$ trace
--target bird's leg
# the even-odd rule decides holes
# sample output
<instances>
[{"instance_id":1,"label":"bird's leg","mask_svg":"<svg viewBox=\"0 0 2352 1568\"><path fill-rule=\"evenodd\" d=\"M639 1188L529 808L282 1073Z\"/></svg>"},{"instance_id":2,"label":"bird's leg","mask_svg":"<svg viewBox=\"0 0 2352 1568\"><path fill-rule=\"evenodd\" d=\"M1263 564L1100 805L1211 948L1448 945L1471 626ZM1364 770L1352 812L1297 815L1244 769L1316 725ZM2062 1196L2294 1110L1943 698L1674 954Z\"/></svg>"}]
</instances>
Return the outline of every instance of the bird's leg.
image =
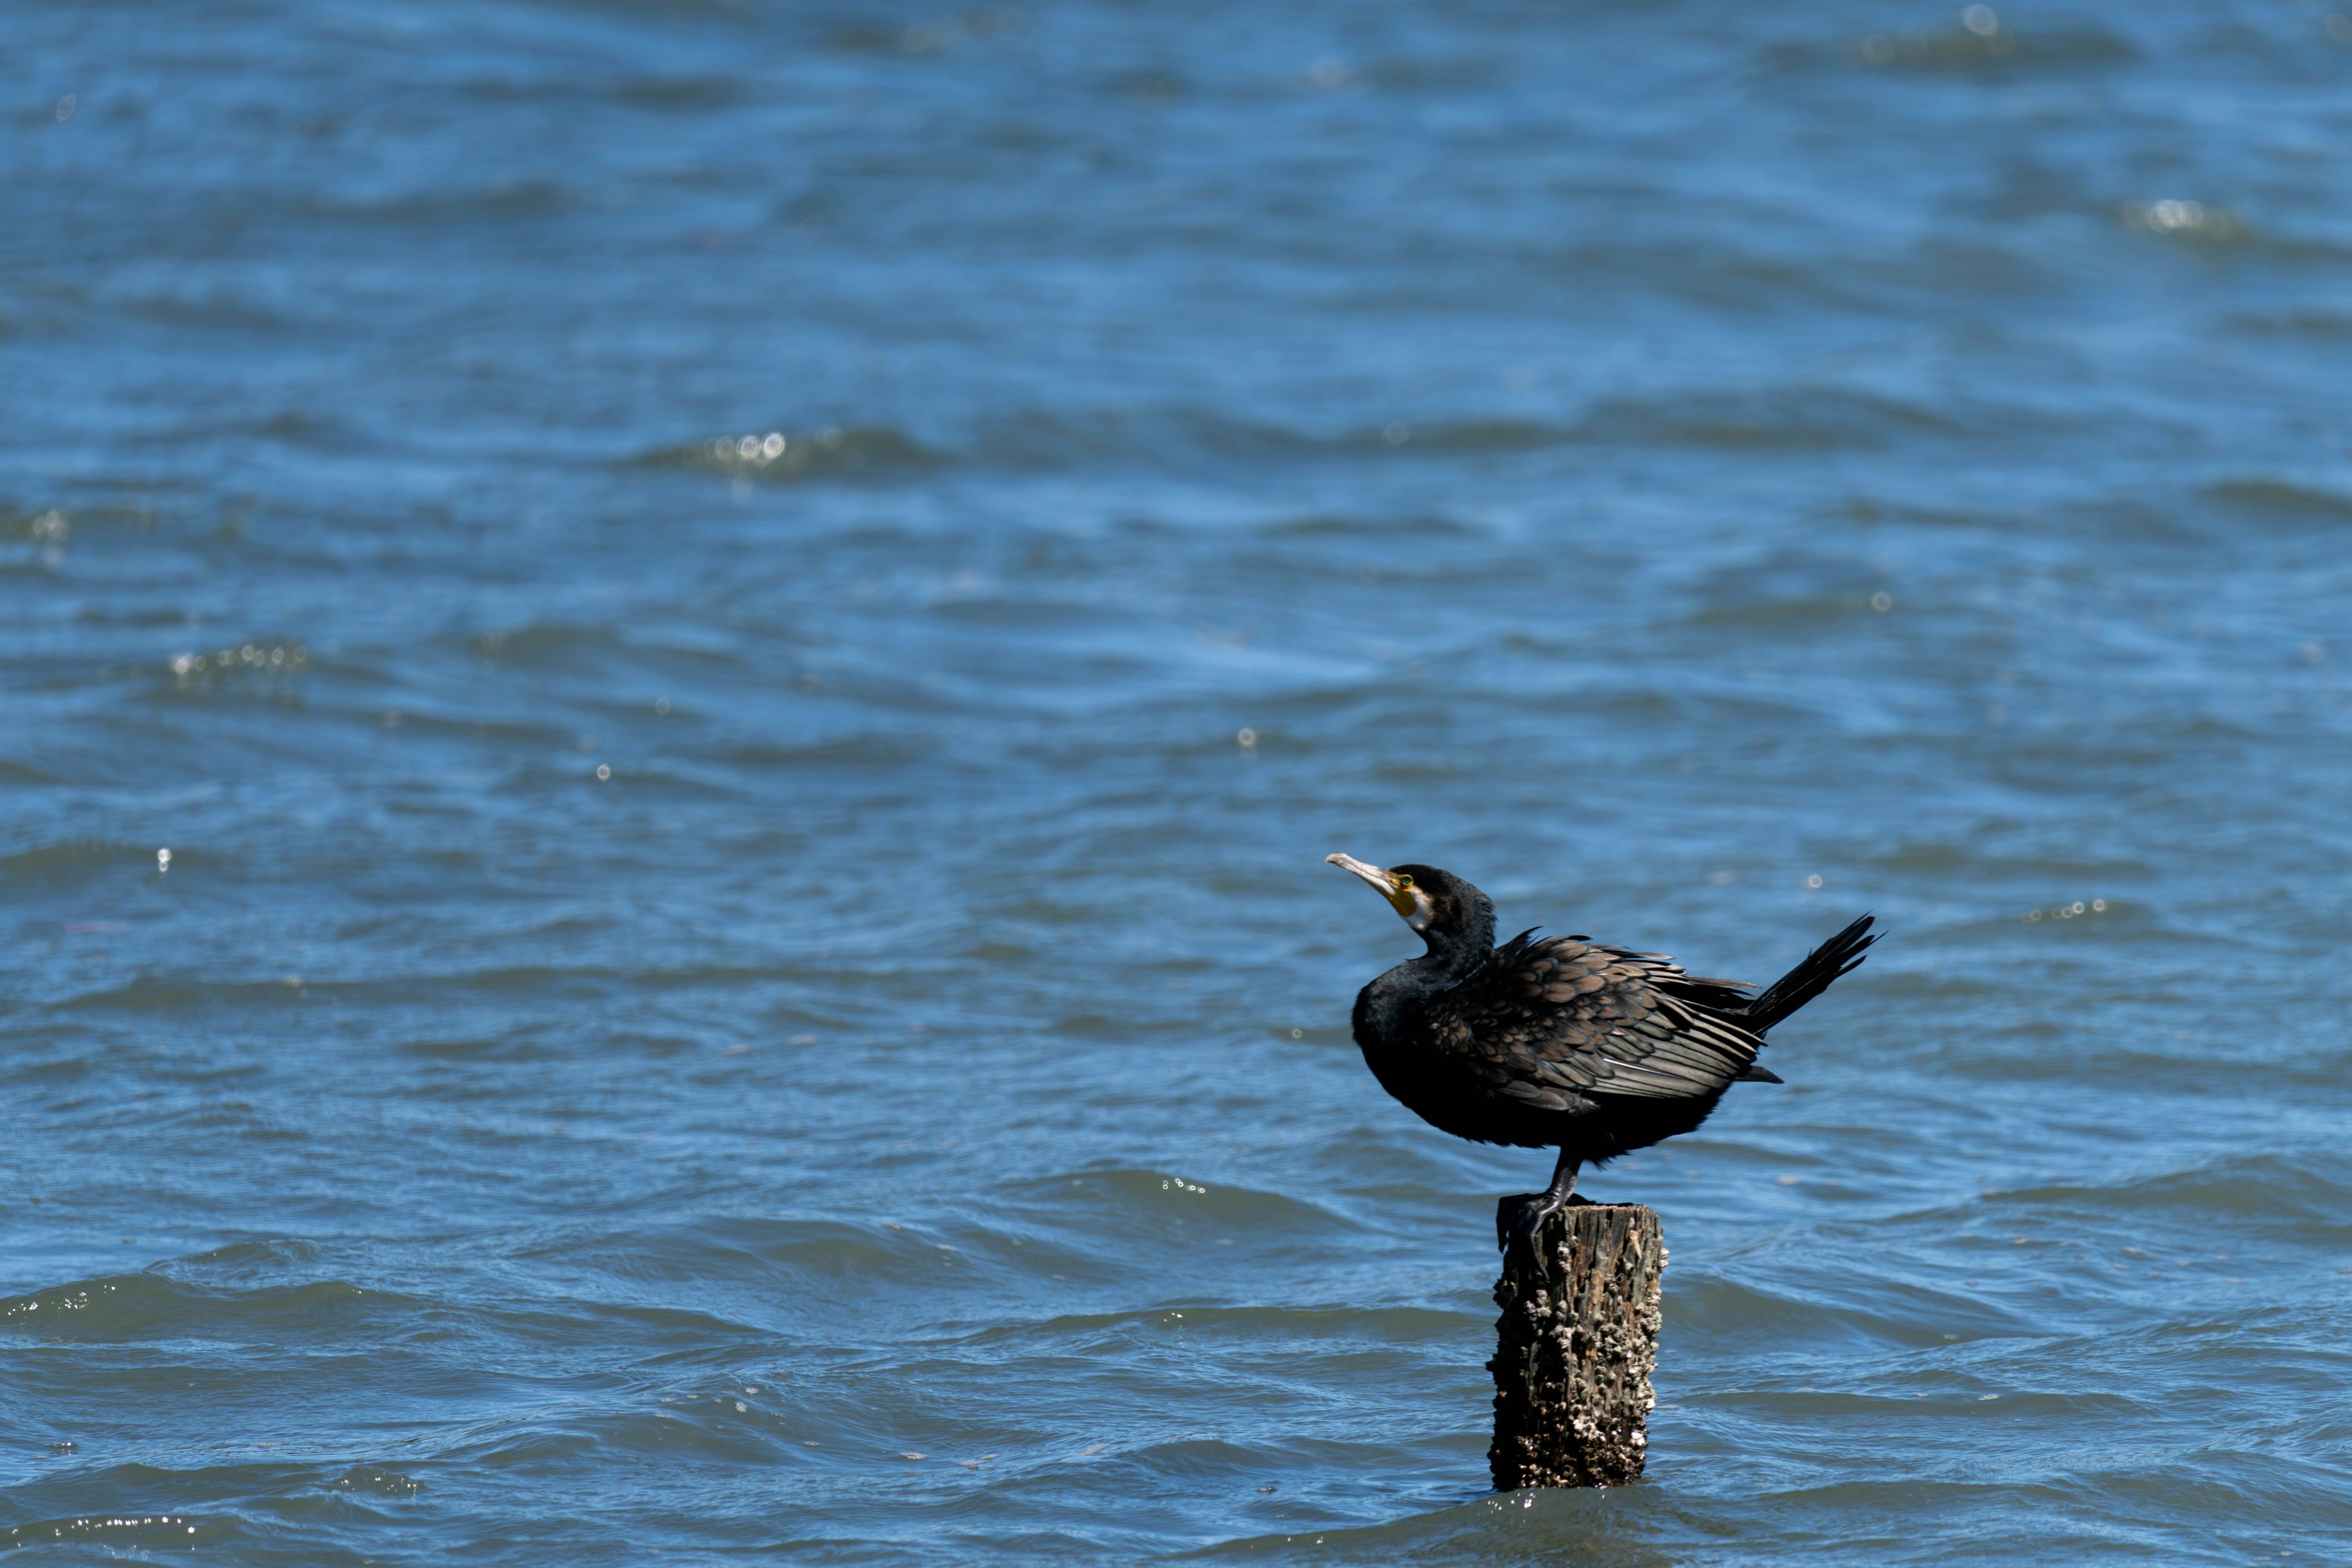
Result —
<instances>
[{"instance_id":1,"label":"bird's leg","mask_svg":"<svg viewBox=\"0 0 2352 1568\"><path fill-rule=\"evenodd\" d=\"M1496 1217L1498 1247L1507 1252L1524 1248L1531 1254L1535 1237L1545 1218L1574 1201L1574 1186L1581 1162L1564 1149L1560 1152L1550 1184L1543 1194L1507 1196L1499 1200Z\"/></svg>"}]
</instances>

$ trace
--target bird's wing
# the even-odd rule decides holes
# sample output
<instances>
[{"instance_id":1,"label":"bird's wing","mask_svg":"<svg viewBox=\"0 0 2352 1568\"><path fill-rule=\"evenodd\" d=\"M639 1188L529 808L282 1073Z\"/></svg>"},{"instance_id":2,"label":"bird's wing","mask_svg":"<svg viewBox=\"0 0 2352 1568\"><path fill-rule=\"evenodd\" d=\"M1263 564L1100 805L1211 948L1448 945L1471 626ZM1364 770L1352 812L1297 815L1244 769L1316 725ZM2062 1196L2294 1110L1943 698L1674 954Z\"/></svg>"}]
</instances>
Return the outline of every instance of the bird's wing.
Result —
<instances>
[{"instance_id":1,"label":"bird's wing","mask_svg":"<svg viewBox=\"0 0 2352 1568\"><path fill-rule=\"evenodd\" d=\"M1672 960L1564 937L1530 942L1523 935L1497 950L1486 967L1430 1003L1431 1033L1442 1050L1460 1056L1498 1094L1543 1109L1575 1110L1586 1094L1678 1100L1713 1094L1755 1068L1759 1038L1707 1006L1717 992L1738 995L1731 983L1687 977Z\"/></svg>"}]
</instances>

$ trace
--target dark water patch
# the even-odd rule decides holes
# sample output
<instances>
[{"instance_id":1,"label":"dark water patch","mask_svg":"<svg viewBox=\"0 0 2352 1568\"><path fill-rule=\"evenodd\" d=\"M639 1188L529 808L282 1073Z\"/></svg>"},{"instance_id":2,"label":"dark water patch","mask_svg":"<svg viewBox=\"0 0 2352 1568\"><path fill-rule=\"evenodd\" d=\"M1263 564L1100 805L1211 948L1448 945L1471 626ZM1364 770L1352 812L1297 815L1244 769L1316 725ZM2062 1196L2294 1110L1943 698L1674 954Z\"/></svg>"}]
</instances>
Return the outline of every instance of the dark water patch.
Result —
<instances>
[{"instance_id":1,"label":"dark water patch","mask_svg":"<svg viewBox=\"0 0 2352 1568\"><path fill-rule=\"evenodd\" d=\"M1786 1347L1806 1342L1825 1348L1843 1341L1932 1350L1953 1341L2033 1333L2027 1321L1987 1302L1948 1290L1875 1285L1864 1292L1870 1300L1840 1301L1822 1295L1822 1286L1803 1296L1777 1296L1728 1279L1684 1277L1669 1285L1674 1320L1730 1348L1744 1343Z\"/></svg>"},{"instance_id":2,"label":"dark water patch","mask_svg":"<svg viewBox=\"0 0 2352 1568\"><path fill-rule=\"evenodd\" d=\"M1929 437L1950 438L1964 428L1946 413L1852 390L1796 386L1750 392L1697 389L1670 399L1607 398L1597 404L1576 427L1580 442L1612 446L1628 444L1793 454L1877 447Z\"/></svg>"},{"instance_id":3,"label":"dark water patch","mask_svg":"<svg viewBox=\"0 0 2352 1568\"><path fill-rule=\"evenodd\" d=\"M298 330L303 323L303 318L268 301L215 286L209 289L194 287L116 294L104 300L106 311L163 325L234 333L264 333ZM289 411L253 427L258 431L298 437L310 433L314 424L303 415ZM185 438L184 427L174 434Z\"/></svg>"},{"instance_id":4,"label":"dark water patch","mask_svg":"<svg viewBox=\"0 0 2352 1568\"><path fill-rule=\"evenodd\" d=\"M761 773L835 769L895 768L912 765L936 754L936 747L920 738L882 733L865 733L795 746L755 743L730 747L716 752L715 760L731 767Z\"/></svg>"},{"instance_id":5,"label":"dark water patch","mask_svg":"<svg viewBox=\"0 0 2352 1568\"><path fill-rule=\"evenodd\" d=\"M2108 1187L2037 1186L1999 1193L2000 1204L2051 1205L2095 1215L2165 1215L2263 1233L2274 1227L2334 1226L2344 1211L2345 1184L2299 1163L2260 1155L2224 1161L2208 1168L2161 1173Z\"/></svg>"},{"instance_id":6,"label":"dark water patch","mask_svg":"<svg viewBox=\"0 0 2352 1568\"><path fill-rule=\"evenodd\" d=\"M1085 1216L1088 1224L1110 1226L1129 1236L1146 1230L1160 1234L1171 1227L1204 1226L1230 1236L1258 1230L1295 1232L1303 1227L1324 1228L1347 1223L1323 1206L1283 1194L1208 1184L1169 1172L1115 1168L1085 1170L1012 1183L1006 1190L1041 1210Z\"/></svg>"},{"instance_id":7,"label":"dark water patch","mask_svg":"<svg viewBox=\"0 0 2352 1568\"><path fill-rule=\"evenodd\" d=\"M147 973L133 976L118 984L82 991L52 1003L58 1010L122 1012L136 1015L179 1016L226 1007L244 1011L257 1007L278 1009L298 1008L310 1000L309 990L299 978L197 981L177 976Z\"/></svg>"},{"instance_id":8,"label":"dark water patch","mask_svg":"<svg viewBox=\"0 0 2352 1568\"><path fill-rule=\"evenodd\" d=\"M333 1490L345 1493L403 1500L413 1497L425 1489L425 1482L385 1466L359 1463L347 1468L329 1484Z\"/></svg>"},{"instance_id":9,"label":"dark water patch","mask_svg":"<svg viewBox=\"0 0 2352 1568\"><path fill-rule=\"evenodd\" d=\"M1778 600L1758 597L1750 587L1744 585L1723 595L1724 601L1690 613L1688 619L1701 627L1745 631L1769 630L1782 627L1825 626L1874 613L1870 595L1859 589L1845 593L1817 594L1801 599Z\"/></svg>"},{"instance_id":10,"label":"dark water patch","mask_svg":"<svg viewBox=\"0 0 2352 1568\"><path fill-rule=\"evenodd\" d=\"M1273 1346L1323 1347L1324 1354L1349 1344L1451 1346L1489 1324L1488 1314L1434 1311L1420 1308L1331 1306L1245 1307L1195 1304L1108 1315L1062 1315L1031 1324L994 1326L965 1342L974 1346L1108 1342L1136 1336L1206 1335L1276 1355Z\"/></svg>"},{"instance_id":11,"label":"dark water patch","mask_svg":"<svg viewBox=\"0 0 2352 1568\"><path fill-rule=\"evenodd\" d=\"M16 850L0 858L0 887L19 893L51 893L85 888L96 881L115 878L126 873L153 873L157 866L156 847L100 840L83 840L46 844Z\"/></svg>"},{"instance_id":12,"label":"dark water patch","mask_svg":"<svg viewBox=\"0 0 2352 1568\"><path fill-rule=\"evenodd\" d=\"M951 460L888 426L826 426L812 431L769 430L711 437L685 446L658 448L633 459L635 467L677 468L718 474L741 482L782 483L855 479L906 479L929 473Z\"/></svg>"},{"instance_id":13,"label":"dark water patch","mask_svg":"<svg viewBox=\"0 0 2352 1568\"><path fill-rule=\"evenodd\" d=\"M1326 431L1239 417L1226 411L1177 406L1132 410L1076 425L1040 416L989 422L975 429L963 450L941 451L887 427L829 426L812 433L775 430L720 437L646 454L640 464L694 468L751 483L856 478L896 479L973 464L1020 469L1067 469L1089 462L1135 460L1163 468L1194 462L1448 459L1625 445L1817 452L1960 433L1966 427L1946 414L1844 388L1780 387L1754 393L1696 389L1666 401L1604 397L1573 422L1549 423L1501 416L1388 420L1355 429Z\"/></svg>"},{"instance_id":14,"label":"dark water patch","mask_svg":"<svg viewBox=\"0 0 2352 1568\"><path fill-rule=\"evenodd\" d=\"M2251 521L2274 521L2337 526L2352 520L2352 498L2334 489L2274 479L2247 479L2216 483L2207 487L2203 494L2231 517Z\"/></svg>"},{"instance_id":15,"label":"dark water patch","mask_svg":"<svg viewBox=\"0 0 2352 1568\"><path fill-rule=\"evenodd\" d=\"M468 1062L530 1062L562 1060L568 1055L565 1042L523 1035L487 1039L459 1037L404 1040L397 1047L402 1053L426 1059Z\"/></svg>"},{"instance_id":16,"label":"dark water patch","mask_svg":"<svg viewBox=\"0 0 2352 1568\"><path fill-rule=\"evenodd\" d=\"M1261 531L1267 538L1311 540L1361 540L1369 543L1410 542L1433 538L1476 537L1481 531L1473 525L1444 515L1394 516L1312 515L1274 521L1264 525ZM1376 580L1376 572L1363 580Z\"/></svg>"},{"instance_id":17,"label":"dark water patch","mask_svg":"<svg viewBox=\"0 0 2352 1568\"><path fill-rule=\"evenodd\" d=\"M404 1297L331 1279L238 1291L215 1289L149 1273L82 1280L0 1300L0 1320L15 1336L48 1342L143 1342L156 1339L289 1340L329 1340L368 1330L380 1331L409 1321L418 1303Z\"/></svg>"},{"instance_id":18,"label":"dark water patch","mask_svg":"<svg viewBox=\"0 0 2352 1568\"><path fill-rule=\"evenodd\" d=\"M76 515L58 507L22 509L12 507L0 513L0 540L47 547L62 546L72 539ZM86 513L81 515L86 523L88 520Z\"/></svg>"},{"instance_id":19,"label":"dark water patch","mask_svg":"<svg viewBox=\"0 0 2352 1568\"><path fill-rule=\"evenodd\" d=\"M2225 324L2233 330L2259 337L2277 336L2291 339L2308 339L2331 342L2352 336L2352 314L2324 309L2301 309L2274 313L2251 312L2230 317Z\"/></svg>"},{"instance_id":20,"label":"dark water patch","mask_svg":"<svg viewBox=\"0 0 2352 1568\"><path fill-rule=\"evenodd\" d=\"M178 652L152 665L135 666L128 672L143 680L150 699L207 698L215 694L288 701L297 694L299 679L311 668L311 650L300 640L279 635L250 638L215 647Z\"/></svg>"},{"instance_id":21,"label":"dark water patch","mask_svg":"<svg viewBox=\"0 0 2352 1568\"><path fill-rule=\"evenodd\" d=\"M343 982L332 987L337 994L349 1005L408 1004L434 996L453 999L471 994L489 998L532 993L562 994L577 1001L609 994L615 986L688 991L731 990L811 978L824 971L786 966L773 968L695 963L674 968L622 966L605 963L582 963L571 965L534 964L499 964L456 970L427 970L402 982Z\"/></svg>"},{"instance_id":22,"label":"dark water patch","mask_svg":"<svg viewBox=\"0 0 2352 1568\"><path fill-rule=\"evenodd\" d=\"M216 1547L226 1544L222 1530L204 1531L192 1516L166 1512L125 1511L56 1517L6 1527L0 1534L8 1548L87 1546L109 1552L164 1551L177 1552L200 1544Z\"/></svg>"},{"instance_id":23,"label":"dark water patch","mask_svg":"<svg viewBox=\"0 0 2352 1568\"><path fill-rule=\"evenodd\" d=\"M613 83L607 90L615 100L632 107L669 113L692 114L730 107L744 100L749 89L740 79L720 76L662 77L635 77Z\"/></svg>"},{"instance_id":24,"label":"dark water patch","mask_svg":"<svg viewBox=\"0 0 2352 1568\"><path fill-rule=\"evenodd\" d=\"M1352 442L1369 451L1384 447L1402 454L1441 457L1494 452L1518 452L1559 446L1577 438L1578 432L1517 419L1487 417L1412 424L1391 422Z\"/></svg>"},{"instance_id":25,"label":"dark water patch","mask_svg":"<svg viewBox=\"0 0 2352 1568\"><path fill-rule=\"evenodd\" d=\"M5 758L0 758L0 784L40 785L62 782L61 777L34 765Z\"/></svg>"},{"instance_id":26,"label":"dark water patch","mask_svg":"<svg viewBox=\"0 0 2352 1568\"><path fill-rule=\"evenodd\" d=\"M584 659L602 658L628 650L627 638L611 626L536 623L507 631L482 634L467 640L467 648L486 659L523 668L573 668Z\"/></svg>"},{"instance_id":27,"label":"dark water patch","mask_svg":"<svg viewBox=\"0 0 2352 1568\"><path fill-rule=\"evenodd\" d=\"M908 1282L935 1277L941 1244L926 1241L891 1222L875 1221L866 1225L741 1216L707 1215L681 1221L674 1226L591 1242L574 1238L526 1255L598 1269L641 1285L721 1281L753 1293L782 1289L805 1289L815 1279Z\"/></svg>"},{"instance_id":28,"label":"dark water patch","mask_svg":"<svg viewBox=\"0 0 2352 1568\"><path fill-rule=\"evenodd\" d=\"M274 1237L236 1242L175 1260L174 1268L223 1278L249 1279L316 1264L325 1251L314 1239Z\"/></svg>"},{"instance_id":29,"label":"dark water patch","mask_svg":"<svg viewBox=\"0 0 2352 1568\"><path fill-rule=\"evenodd\" d=\"M2139 51L2128 36L2101 28L2032 26L2013 30L1993 7L1970 7L1962 23L1922 33L1877 33L1847 42L1840 51L1845 60L1870 69L1917 74L1991 77L2032 71L2072 77L2116 69L2138 58Z\"/></svg>"},{"instance_id":30,"label":"dark water patch","mask_svg":"<svg viewBox=\"0 0 2352 1568\"><path fill-rule=\"evenodd\" d=\"M765 1409L755 1412L744 1401L724 1399L658 1410L538 1420L527 1427L460 1447L446 1460L520 1479L559 1480L583 1464L601 1462L608 1458L669 1466L766 1468L802 1458L780 1418Z\"/></svg>"},{"instance_id":31,"label":"dark water patch","mask_svg":"<svg viewBox=\"0 0 2352 1568\"><path fill-rule=\"evenodd\" d=\"M347 225L360 231L406 232L421 228L457 228L474 222L519 226L576 208L583 194L570 182L555 176L529 175L455 183L451 187L361 194L306 195L287 205L289 215L325 225Z\"/></svg>"},{"instance_id":32,"label":"dark water patch","mask_svg":"<svg viewBox=\"0 0 2352 1568\"><path fill-rule=\"evenodd\" d=\"M1045 441L1045 425L1032 422L1025 443L997 439L991 448L1008 455L1026 447L1037 460L1066 462L1083 455L1173 458L1188 452L1223 460L1458 458L1625 445L1801 451L1829 450L1928 435L1950 435L1961 428L1943 414L1845 389L1783 386L1754 393L1697 387L1671 398L1603 397L1571 421L1549 422L1496 415L1423 419L1394 418L1349 430L1323 432L1200 408L1139 414L1079 431L1062 429Z\"/></svg>"},{"instance_id":33,"label":"dark water patch","mask_svg":"<svg viewBox=\"0 0 2352 1568\"><path fill-rule=\"evenodd\" d=\"M1660 1506L1636 1489L1612 1492L1533 1491L1468 1501L1377 1526L1313 1525L1248 1536L1180 1553L1182 1560L1262 1562L1303 1561L1449 1563L1541 1560L1556 1556L1601 1568L1660 1568L1681 1558L1643 1537L1661 1534L1654 1521ZM1686 1536L1675 1545L1691 1545Z\"/></svg>"}]
</instances>

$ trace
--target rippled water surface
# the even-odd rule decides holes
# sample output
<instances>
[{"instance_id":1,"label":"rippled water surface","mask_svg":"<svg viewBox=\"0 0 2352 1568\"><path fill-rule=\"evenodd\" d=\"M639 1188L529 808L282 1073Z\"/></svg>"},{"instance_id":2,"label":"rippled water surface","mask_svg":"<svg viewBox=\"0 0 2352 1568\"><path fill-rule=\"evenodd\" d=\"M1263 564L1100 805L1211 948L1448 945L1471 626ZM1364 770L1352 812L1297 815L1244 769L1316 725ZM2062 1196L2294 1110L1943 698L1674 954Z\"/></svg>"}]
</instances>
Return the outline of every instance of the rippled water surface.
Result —
<instances>
[{"instance_id":1,"label":"rippled water surface","mask_svg":"<svg viewBox=\"0 0 2352 1568\"><path fill-rule=\"evenodd\" d=\"M9 4L0 132L0 1542L75 1563L199 1552L255 1563L1287 1562L1612 1564L2334 1562L2352 1559L2352 16L2294 0L2097 6L1060 4L947 13L767 3ZM1742 1086L1701 1131L1587 1178L1588 1194L1656 1205L1673 1247L1650 1478L1610 1494L1487 1494L1492 1199L1539 1182L1546 1156L1454 1142L1382 1097L1346 1035L1354 989L1414 945L1330 850L1448 866L1493 893L1507 931L1541 921L1760 980L1865 908L1892 931L1869 965L1777 1036L1781 1088Z\"/></svg>"}]
</instances>

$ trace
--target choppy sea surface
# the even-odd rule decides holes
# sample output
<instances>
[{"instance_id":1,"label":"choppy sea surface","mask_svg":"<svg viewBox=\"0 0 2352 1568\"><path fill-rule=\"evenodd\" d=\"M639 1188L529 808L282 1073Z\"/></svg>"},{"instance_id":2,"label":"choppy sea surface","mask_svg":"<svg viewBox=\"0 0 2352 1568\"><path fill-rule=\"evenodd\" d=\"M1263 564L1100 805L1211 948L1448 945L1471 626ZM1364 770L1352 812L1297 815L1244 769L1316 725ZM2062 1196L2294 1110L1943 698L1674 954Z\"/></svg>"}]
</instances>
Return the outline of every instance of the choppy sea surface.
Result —
<instances>
[{"instance_id":1,"label":"choppy sea surface","mask_svg":"<svg viewBox=\"0 0 2352 1568\"><path fill-rule=\"evenodd\" d=\"M801 4L42 5L0 4L0 1543L61 1562L568 1563L2253 1563L2352 1561L2352 15L2301 0L2037 5L1061 3L961 12ZM1541 922L1761 981L1864 909L1892 933L1866 967L1776 1034L1780 1088L1741 1086L1700 1131L1586 1178L1585 1193L1656 1206L1673 1248L1648 1479L1606 1494L1486 1491L1494 1196L1540 1184L1547 1157L1453 1142L1381 1096L1346 1033L1354 989L1416 945L1328 851L1447 866L1494 894L1507 931Z\"/></svg>"}]
</instances>

